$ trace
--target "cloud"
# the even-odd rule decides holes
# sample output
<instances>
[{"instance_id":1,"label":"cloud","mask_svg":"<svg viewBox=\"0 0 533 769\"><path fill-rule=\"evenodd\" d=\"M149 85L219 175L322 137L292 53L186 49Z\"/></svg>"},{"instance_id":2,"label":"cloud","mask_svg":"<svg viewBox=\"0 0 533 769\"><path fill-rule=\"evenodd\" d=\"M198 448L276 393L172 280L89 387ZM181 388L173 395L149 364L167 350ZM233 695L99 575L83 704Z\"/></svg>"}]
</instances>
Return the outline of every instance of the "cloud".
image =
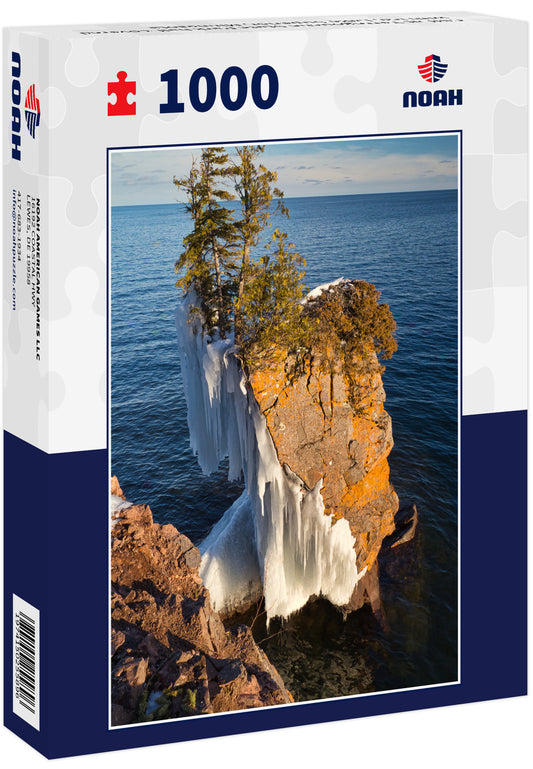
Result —
<instances>
[{"instance_id":1,"label":"cloud","mask_svg":"<svg viewBox=\"0 0 533 769\"><path fill-rule=\"evenodd\" d=\"M453 134L438 136L378 138L366 140L349 140L267 144L262 160L268 168L278 173L277 184L287 197L348 194L455 188L458 180L457 137ZM184 196L172 183L173 177L187 175L193 157L198 157L201 148L188 147L151 150L116 151L112 153L112 204L121 205L143 203L175 203L177 198L183 200Z\"/></svg>"},{"instance_id":2,"label":"cloud","mask_svg":"<svg viewBox=\"0 0 533 769\"><path fill-rule=\"evenodd\" d=\"M301 150L291 158L285 149L283 156L283 168L276 166L276 148L267 147L264 158L268 166L279 172L278 183L288 197L307 195L306 184L313 188L312 194L359 194L367 192L380 192L434 188L453 188L457 186L457 157L444 157L452 152L441 142L435 142L435 151L431 153L431 143L425 138L422 150L415 140L409 145L403 146L383 140L378 147L376 139L369 145L362 141L320 143L314 147L310 142L308 149L309 158L313 163L303 163ZM313 175L307 172L313 168Z\"/></svg>"}]
</instances>

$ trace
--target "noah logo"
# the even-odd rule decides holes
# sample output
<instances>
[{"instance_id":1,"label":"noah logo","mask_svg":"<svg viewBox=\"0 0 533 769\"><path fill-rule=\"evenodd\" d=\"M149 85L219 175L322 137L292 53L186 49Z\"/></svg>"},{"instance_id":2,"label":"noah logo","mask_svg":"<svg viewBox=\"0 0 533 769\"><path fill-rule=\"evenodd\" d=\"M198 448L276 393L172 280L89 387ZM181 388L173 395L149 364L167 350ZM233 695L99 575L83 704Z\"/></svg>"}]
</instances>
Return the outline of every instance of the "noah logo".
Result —
<instances>
[{"instance_id":1,"label":"noah logo","mask_svg":"<svg viewBox=\"0 0 533 769\"><path fill-rule=\"evenodd\" d=\"M32 84L28 90L26 95L24 107L25 107L25 117L28 130L31 136L35 139L36 128L39 126L41 113L39 100L35 94L35 84Z\"/></svg>"},{"instance_id":2,"label":"noah logo","mask_svg":"<svg viewBox=\"0 0 533 769\"><path fill-rule=\"evenodd\" d=\"M21 161L21 113L20 109L21 97L21 85L20 81L21 73L21 58L18 52L13 51L11 57L11 69L12 83L11 90L12 96L11 119L11 157L16 160Z\"/></svg>"},{"instance_id":3,"label":"noah logo","mask_svg":"<svg viewBox=\"0 0 533 769\"><path fill-rule=\"evenodd\" d=\"M441 57L435 54L427 55L423 64L418 65L418 69L420 74L423 79L430 83L434 83L440 80L446 73L448 65L441 62Z\"/></svg>"},{"instance_id":4,"label":"noah logo","mask_svg":"<svg viewBox=\"0 0 533 769\"><path fill-rule=\"evenodd\" d=\"M403 107L408 108L419 107L458 106L463 104L463 93L462 89L438 89L434 91L429 90L417 91L407 91L403 93ZM420 76L429 83L433 84L439 81L446 75L448 68L448 64L442 62L440 56L435 54L431 54L426 56L422 64L417 65Z\"/></svg>"}]
</instances>

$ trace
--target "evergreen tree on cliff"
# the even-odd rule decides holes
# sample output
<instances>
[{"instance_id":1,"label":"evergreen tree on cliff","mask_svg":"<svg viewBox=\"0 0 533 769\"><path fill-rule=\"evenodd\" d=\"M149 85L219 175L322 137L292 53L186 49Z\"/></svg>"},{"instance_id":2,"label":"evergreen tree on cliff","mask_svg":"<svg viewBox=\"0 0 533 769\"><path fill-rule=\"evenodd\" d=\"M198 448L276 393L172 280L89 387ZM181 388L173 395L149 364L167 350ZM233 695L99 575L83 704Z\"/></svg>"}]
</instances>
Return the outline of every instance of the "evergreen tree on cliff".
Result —
<instances>
[{"instance_id":1,"label":"evergreen tree on cliff","mask_svg":"<svg viewBox=\"0 0 533 769\"><path fill-rule=\"evenodd\" d=\"M200 302L208 333L217 328L222 339L231 329L232 320L236 341L245 353L263 352L273 343L295 346L301 334L301 300L304 294L303 274L303 260L295 251L286 234L276 230L266 246L267 254L257 257L258 246L273 213L280 212L288 216L288 209L282 204L283 193L275 185L278 175L257 161L264 150L264 146L246 146L235 149L235 160L231 160L223 148L203 148L199 164L194 159L189 174L172 182L186 194L185 206L193 221L193 230L184 238L184 250L176 263L177 285L186 291L194 289ZM240 201L240 219L224 203L236 198ZM230 178L234 185L232 190L227 188Z\"/></svg>"},{"instance_id":2,"label":"evergreen tree on cliff","mask_svg":"<svg viewBox=\"0 0 533 769\"><path fill-rule=\"evenodd\" d=\"M193 220L194 228L184 240L184 250L176 263L176 272L182 273L176 284L185 290L194 289L201 300L203 310L209 330L216 326L223 339L230 327L232 281L230 277L234 268L237 231L233 219L233 211L223 204L235 197L223 184L230 173L229 156L223 147L202 148L199 166L194 160L189 175L181 178L174 177L173 183L185 192L187 197L186 208Z\"/></svg>"},{"instance_id":3,"label":"evergreen tree on cliff","mask_svg":"<svg viewBox=\"0 0 533 769\"><path fill-rule=\"evenodd\" d=\"M264 356L272 346L283 347L292 352L305 342L306 325L301 302L305 292L303 280L305 260L295 251L294 244L289 242L287 234L276 229L266 247L267 252L257 261L248 265L246 288L242 296L239 307L240 324L239 329L239 343L250 363L258 356Z\"/></svg>"},{"instance_id":4,"label":"evergreen tree on cliff","mask_svg":"<svg viewBox=\"0 0 533 769\"><path fill-rule=\"evenodd\" d=\"M336 291L324 293L306 305L307 314L315 321L315 326L320 336L339 355L350 358L365 358L369 354L374 354L381 360L389 359L397 349L395 335L396 323L388 305L379 302L381 293L374 285L367 282L354 280L340 285Z\"/></svg>"},{"instance_id":5,"label":"evergreen tree on cliff","mask_svg":"<svg viewBox=\"0 0 533 769\"><path fill-rule=\"evenodd\" d=\"M257 247L263 232L268 225L272 213L280 212L288 216L288 209L282 204L283 192L274 185L277 181L277 173L266 168L259 160L265 149L264 145L247 145L235 149L237 158L232 165L232 174L236 194L241 206L241 217L236 226L240 241L240 264L238 278L237 298L235 304L235 329L237 338L241 336L241 307L246 283L251 279L253 272L250 261L252 250ZM272 211L273 200L277 198L277 204Z\"/></svg>"}]
</instances>

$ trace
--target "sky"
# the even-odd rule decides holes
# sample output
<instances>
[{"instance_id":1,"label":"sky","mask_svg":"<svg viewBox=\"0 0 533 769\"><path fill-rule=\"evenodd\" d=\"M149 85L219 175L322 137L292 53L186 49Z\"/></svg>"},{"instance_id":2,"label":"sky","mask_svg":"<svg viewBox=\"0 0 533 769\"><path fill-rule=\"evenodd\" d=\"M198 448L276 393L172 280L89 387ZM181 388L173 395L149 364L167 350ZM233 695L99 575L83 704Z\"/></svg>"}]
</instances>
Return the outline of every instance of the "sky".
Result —
<instances>
[{"instance_id":1,"label":"sky","mask_svg":"<svg viewBox=\"0 0 533 769\"><path fill-rule=\"evenodd\" d=\"M278 173L277 184L287 198L297 197L431 190L458 188L458 137L454 134L431 135L349 140L315 141L267 144L263 157L264 165ZM182 199L182 194L172 183L173 176L181 177L189 172L192 158L200 154L200 147L171 148L123 151L113 151L111 159L111 177L112 205L142 205L172 203Z\"/></svg>"}]
</instances>

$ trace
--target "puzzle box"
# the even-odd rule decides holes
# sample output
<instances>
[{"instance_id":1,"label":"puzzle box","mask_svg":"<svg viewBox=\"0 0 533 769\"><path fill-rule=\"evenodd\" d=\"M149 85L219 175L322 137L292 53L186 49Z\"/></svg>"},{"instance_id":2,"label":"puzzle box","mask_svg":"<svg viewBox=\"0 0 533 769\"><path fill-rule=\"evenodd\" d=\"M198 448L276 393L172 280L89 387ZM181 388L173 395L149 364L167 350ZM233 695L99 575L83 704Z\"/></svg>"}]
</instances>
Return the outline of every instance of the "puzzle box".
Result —
<instances>
[{"instance_id":1,"label":"puzzle box","mask_svg":"<svg viewBox=\"0 0 533 769\"><path fill-rule=\"evenodd\" d=\"M290 20L7 30L4 49L6 221L4 290L5 364L5 717L6 725L47 756L54 757L523 694L526 690L526 278L527 26L518 21L455 13ZM60 718L56 670L78 670L80 652L63 639L85 637L84 691ZM514 512L509 552L495 553L503 511ZM494 622L494 611L508 583L506 626ZM505 564L505 582L490 581L500 558ZM502 649L508 662L504 670L491 663ZM34 496L20 495L30 475Z\"/></svg>"}]
</instances>

